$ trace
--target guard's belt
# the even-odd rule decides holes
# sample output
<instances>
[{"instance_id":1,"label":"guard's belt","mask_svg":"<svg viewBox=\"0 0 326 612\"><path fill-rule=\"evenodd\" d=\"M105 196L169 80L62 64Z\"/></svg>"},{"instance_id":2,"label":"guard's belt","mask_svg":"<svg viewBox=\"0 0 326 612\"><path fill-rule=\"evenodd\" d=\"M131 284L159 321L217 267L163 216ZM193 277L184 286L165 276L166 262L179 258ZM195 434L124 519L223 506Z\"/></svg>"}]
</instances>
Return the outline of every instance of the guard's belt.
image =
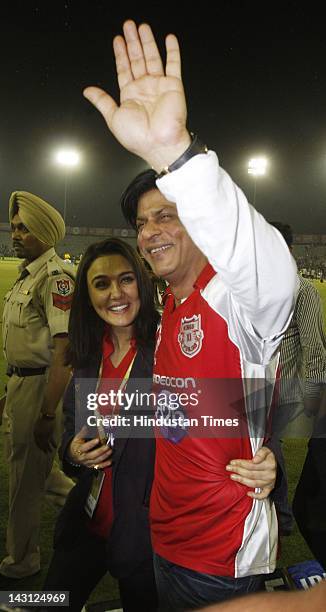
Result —
<instances>
[{"instance_id":1,"label":"guard's belt","mask_svg":"<svg viewBox=\"0 0 326 612\"><path fill-rule=\"evenodd\" d=\"M34 368L21 368L16 366L8 365L7 371L7 375L10 377L14 374L20 377L32 376L41 375L45 373L47 368L46 367Z\"/></svg>"}]
</instances>

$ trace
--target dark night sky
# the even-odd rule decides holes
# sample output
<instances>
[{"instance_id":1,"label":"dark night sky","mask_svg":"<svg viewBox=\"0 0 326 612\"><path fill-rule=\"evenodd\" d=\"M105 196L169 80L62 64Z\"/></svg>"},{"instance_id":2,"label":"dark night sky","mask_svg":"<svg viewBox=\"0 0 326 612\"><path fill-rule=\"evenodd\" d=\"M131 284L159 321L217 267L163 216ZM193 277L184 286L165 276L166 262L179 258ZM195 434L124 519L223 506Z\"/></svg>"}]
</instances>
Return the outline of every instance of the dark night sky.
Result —
<instances>
[{"instance_id":1,"label":"dark night sky","mask_svg":"<svg viewBox=\"0 0 326 612\"><path fill-rule=\"evenodd\" d=\"M122 149L108 132L101 117L81 95L84 85L98 84L117 96L112 47L112 36L120 32L123 20L130 17L139 22L147 20L152 26L162 47L165 35L171 31L178 35L182 50L184 79L189 109L188 126L218 152L221 163L252 200L253 180L247 174L247 160L257 154L265 154L270 162L269 174L257 183L256 206L266 217L290 222L296 232L326 233L325 215L326 185L326 42L324 20L313 3L287 2L257 2L225 0L212 2L133 2L125 9L127 3L98 0L57 0L34 2L13 0L0 10L1 24L1 99L0 130L1 222L7 221L7 203L11 190L22 189L33 191L63 210L64 179L62 170L53 162L53 153L59 146L68 145L79 149L82 155L82 165L72 172L69 181L67 224L124 227L117 202L121 192L131 178L146 166L143 162Z\"/></svg>"}]
</instances>

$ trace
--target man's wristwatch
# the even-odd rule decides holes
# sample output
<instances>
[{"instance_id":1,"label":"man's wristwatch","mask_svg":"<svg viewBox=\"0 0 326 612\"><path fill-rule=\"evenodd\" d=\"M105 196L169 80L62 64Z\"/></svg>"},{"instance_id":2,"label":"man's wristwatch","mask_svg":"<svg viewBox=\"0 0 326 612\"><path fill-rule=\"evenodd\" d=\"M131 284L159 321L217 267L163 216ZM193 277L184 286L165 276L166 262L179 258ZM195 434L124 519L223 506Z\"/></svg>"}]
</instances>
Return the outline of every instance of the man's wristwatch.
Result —
<instances>
[{"instance_id":1,"label":"man's wristwatch","mask_svg":"<svg viewBox=\"0 0 326 612\"><path fill-rule=\"evenodd\" d=\"M160 173L156 175L156 179L159 179L168 174L178 169L182 166L193 157L199 154L207 154L208 150L207 146L198 138L198 136L191 132L190 135L192 140L189 146L183 154L174 162L170 165L163 168L163 169Z\"/></svg>"}]
</instances>

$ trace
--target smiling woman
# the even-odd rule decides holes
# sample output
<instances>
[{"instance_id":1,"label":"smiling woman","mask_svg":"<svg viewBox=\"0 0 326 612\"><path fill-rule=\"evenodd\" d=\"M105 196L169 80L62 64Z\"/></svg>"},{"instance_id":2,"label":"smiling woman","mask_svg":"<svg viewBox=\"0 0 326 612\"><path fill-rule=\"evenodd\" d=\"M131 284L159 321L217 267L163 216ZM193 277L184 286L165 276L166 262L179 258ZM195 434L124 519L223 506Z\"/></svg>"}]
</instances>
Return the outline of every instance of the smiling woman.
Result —
<instances>
[{"instance_id":1,"label":"smiling woman","mask_svg":"<svg viewBox=\"0 0 326 612\"><path fill-rule=\"evenodd\" d=\"M70 346L68 360L73 367L84 367L89 364L90 360L97 362L101 356L102 341L106 325L110 326L110 333L126 338L130 331L138 347L148 347L149 344L153 345L157 323L159 316L154 307L153 284L147 271L142 261L134 249L129 245L118 239L109 239L89 246L85 252L79 265L73 301L69 327ZM132 330L127 331L122 328L132 324Z\"/></svg>"},{"instance_id":2,"label":"smiling woman","mask_svg":"<svg viewBox=\"0 0 326 612\"><path fill-rule=\"evenodd\" d=\"M94 309L100 318L108 324L111 325L125 328L125 333L131 337L132 335L132 326L140 308L140 301L138 291L136 276L130 263L121 255L117 254L115 255L107 255L100 257L93 262L90 267L87 274L87 281L90 301ZM120 334L123 330L119 330Z\"/></svg>"},{"instance_id":3,"label":"smiling woman","mask_svg":"<svg viewBox=\"0 0 326 612\"><path fill-rule=\"evenodd\" d=\"M61 450L65 472L80 478L68 499L56 526L55 549L44 587L47 590L70 590L70 610L80 610L101 578L108 571L118 579L123 609L130 612L142 609L152 612L157 609L157 602L148 517L149 499L153 477L155 446L154 438L114 437L116 430L113 425L107 430L97 424L96 438L87 438L86 426L76 433L75 428L75 386L80 379L88 379L88 393L95 391L95 395L111 394L123 390L127 396L129 379L147 379L151 388L155 331L159 316L154 307L154 286L139 256L129 245L118 239L111 239L88 246L79 266L69 325L69 348L66 359L75 371L64 400L65 429ZM96 418L107 415L119 417L119 405L115 402L107 408L96 407ZM131 404L130 412L137 409Z\"/></svg>"}]
</instances>

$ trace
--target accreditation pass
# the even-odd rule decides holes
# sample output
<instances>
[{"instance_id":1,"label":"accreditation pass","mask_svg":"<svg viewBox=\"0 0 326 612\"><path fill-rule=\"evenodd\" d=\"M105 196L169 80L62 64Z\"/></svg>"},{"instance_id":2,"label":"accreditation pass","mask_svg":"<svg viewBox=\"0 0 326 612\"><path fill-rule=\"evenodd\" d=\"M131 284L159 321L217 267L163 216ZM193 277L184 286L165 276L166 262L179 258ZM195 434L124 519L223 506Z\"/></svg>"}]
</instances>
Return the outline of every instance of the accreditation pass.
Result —
<instances>
[{"instance_id":1,"label":"accreditation pass","mask_svg":"<svg viewBox=\"0 0 326 612\"><path fill-rule=\"evenodd\" d=\"M94 471L91 488L85 503L84 507L86 512L91 519L93 515L98 502L103 483L105 476L105 472L102 470L92 470Z\"/></svg>"}]
</instances>

